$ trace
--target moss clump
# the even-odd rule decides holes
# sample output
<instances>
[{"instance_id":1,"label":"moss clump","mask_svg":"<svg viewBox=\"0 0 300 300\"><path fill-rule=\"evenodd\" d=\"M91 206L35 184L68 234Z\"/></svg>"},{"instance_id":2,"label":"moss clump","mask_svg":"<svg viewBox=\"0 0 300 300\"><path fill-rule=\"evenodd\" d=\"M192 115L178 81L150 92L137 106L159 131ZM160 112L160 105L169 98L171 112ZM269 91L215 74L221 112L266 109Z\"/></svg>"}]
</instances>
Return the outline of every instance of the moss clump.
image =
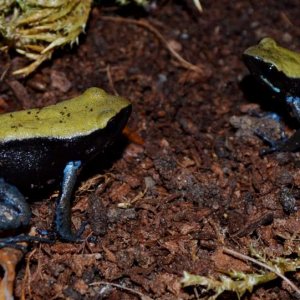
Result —
<instances>
[{"instance_id":1,"label":"moss clump","mask_svg":"<svg viewBox=\"0 0 300 300\"><path fill-rule=\"evenodd\" d=\"M9 47L14 48L17 52L33 61L32 63L25 67L13 73L25 76L32 72L44 61L50 58L56 48L68 44L72 44L78 41L79 34L84 31L91 7L92 0L87 0L83 1L79 0L5 0L0 2L0 27L1 49L4 50Z\"/></svg>"},{"instance_id":2,"label":"moss clump","mask_svg":"<svg viewBox=\"0 0 300 300\"><path fill-rule=\"evenodd\" d=\"M182 282L183 287L194 286L201 286L205 287L206 292L213 291L214 294L207 299L210 300L216 300L223 292L228 291L235 293L239 299L247 292L251 293L256 286L262 284L269 282L279 277L285 279L300 296L298 288L284 276L285 273L298 271L300 268L300 260L298 252L297 257L292 259L287 257L279 257L267 259L262 256L253 249L252 250L252 255L254 255L259 264L265 266L266 270L263 269L256 273L246 273L234 270L223 272L224 274L220 275L217 279L210 277L191 274L184 271ZM273 272L269 270L275 270Z\"/></svg>"}]
</instances>

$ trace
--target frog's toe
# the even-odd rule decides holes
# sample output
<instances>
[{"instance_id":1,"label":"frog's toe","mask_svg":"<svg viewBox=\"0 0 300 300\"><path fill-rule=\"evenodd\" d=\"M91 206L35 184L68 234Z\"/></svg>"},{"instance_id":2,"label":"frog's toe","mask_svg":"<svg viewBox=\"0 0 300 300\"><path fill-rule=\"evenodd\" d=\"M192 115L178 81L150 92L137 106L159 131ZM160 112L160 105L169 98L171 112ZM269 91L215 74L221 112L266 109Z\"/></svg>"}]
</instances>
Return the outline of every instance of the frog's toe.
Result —
<instances>
[{"instance_id":1,"label":"frog's toe","mask_svg":"<svg viewBox=\"0 0 300 300\"><path fill-rule=\"evenodd\" d=\"M36 242L43 243L52 243L55 241L54 240L46 238L35 236L28 235L24 234L21 234L13 237L1 238L0 241L0 248L8 247L23 250L21 251L26 252L27 248L27 245L23 245L19 243L32 243Z\"/></svg>"},{"instance_id":2,"label":"frog's toe","mask_svg":"<svg viewBox=\"0 0 300 300\"><path fill-rule=\"evenodd\" d=\"M59 240L64 241L62 242L78 243L82 242L84 240L79 236L78 235L78 234L69 233L67 234L62 234L60 231L59 236Z\"/></svg>"},{"instance_id":3,"label":"frog's toe","mask_svg":"<svg viewBox=\"0 0 300 300\"><path fill-rule=\"evenodd\" d=\"M60 228L58 232L57 233L59 237L59 239L65 242L72 242L79 243L83 241L82 235L84 231L87 224L87 222L83 222L80 227L78 231L74 233L68 228Z\"/></svg>"},{"instance_id":4,"label":"frog's toe","mask_svg":"<svg viewBox=\"0 0 300 300\"><path fill-rule=\"evenodd\" d=\"M265 134L258 130L256 130L255 133L255 135L259 137L262 141L269 145L269 148L265 148L260 150L259 154L262 156L276 152L280 151L284 151L284 146L286 143L288 139L285 136L280 139L275 141L271 139Z\"/></svg>"},{"instance_id":5,"label":"frog's toe","mask_svg":"<svg viewBox=\"0 0 300 300\"><path fill-rule=\"evenodd\" d=\"M280 148L276 147L272 147L268 148L264 148L259 151L259 155L262 157L269 154L276 152L280 150Z\"/></svg>"},{"instance_id":6,"label":"frog's toe","mask_svg":"<svg viewBox=\"0 0 300 300\"><path fill-rule=\"evenodd\" d=\"M275 141L259 130L255 130L254 132L256 136L260 138L262 141L270 146L270 148L274 148L275 150L276 146L276 141Z\"/></svg>"}]
</instances>

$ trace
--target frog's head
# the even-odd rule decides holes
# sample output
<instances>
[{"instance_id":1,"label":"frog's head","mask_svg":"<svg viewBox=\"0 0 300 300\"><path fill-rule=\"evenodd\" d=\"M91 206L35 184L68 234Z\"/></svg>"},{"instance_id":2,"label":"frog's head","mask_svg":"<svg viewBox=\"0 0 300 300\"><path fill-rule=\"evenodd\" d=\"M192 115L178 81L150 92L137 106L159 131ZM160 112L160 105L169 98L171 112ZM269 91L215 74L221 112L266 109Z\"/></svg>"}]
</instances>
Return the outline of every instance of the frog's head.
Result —
<instances>
[{"instance_id":1,"label":"frog's head","mask_svg":"<svg viewBox=\"0 0 300 300\"><path fill-rule=\"evenodd\" d=\"M126 99L122 97L108 94L103 90L98 88L93 87L88 89L80 96L82 98L78 102L81 107L80 112L80 117L85 120L85 126L84 124L85 131L95 131L104 129L107 130L109 129L111 137L112 137L123 129L126 124L131 112L131 103Z\"/></svg>"},{"instance_id":2,"label":"frog's head","mask_svg":"<svg viewBox=\"0 0 300 300\"><path fill-rule=\"evenodd\" d=\"M252 74L270 87L275 93L294 94L299 94L300 90L300 54L289 50L280 46L271 38L265 38L260 41L260 43L245 50L243 54L243 58L246 65Z\"/></svg>"},{"instance_id":3,"label":"frog's head","mask_svg":"<svg viewBox=\"0 0 300 300\"><path fill-rule=\"evenodd\" d=\"M90 123L92 128L94 126L95 129L102 129L109 125L107 124L120 115L124 116L127 119L131 111L131 103L126 99L122 97L108 94L103 90L99 88L94 87L87 89L80 97L82 98L78 102L84 109L80 109L81 116L85 115L84 119L85 119L87 124ZM88 106L88 110L84 108Z\"/></svg>"}]
</instances>

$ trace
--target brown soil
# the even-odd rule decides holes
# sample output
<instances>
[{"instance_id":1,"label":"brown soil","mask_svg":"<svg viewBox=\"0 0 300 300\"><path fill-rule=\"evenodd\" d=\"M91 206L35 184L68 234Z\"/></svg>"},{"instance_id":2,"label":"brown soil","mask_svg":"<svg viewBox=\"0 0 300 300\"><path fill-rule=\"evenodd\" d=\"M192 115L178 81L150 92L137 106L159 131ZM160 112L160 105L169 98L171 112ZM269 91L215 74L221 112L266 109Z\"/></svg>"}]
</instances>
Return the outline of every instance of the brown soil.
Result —
<instances>
[{"instance_id":1,"label":"brown soil","mask_svg":"<svg viewBox=\"0 0 300 300\"><path fill-rule=\"evenodd\" d=\"M10 111L26 107L42 106L77 95L89 87L96 86L131 99L134 111L128 125L134 140L127 142L125 138L117 142L110 154L98 160L84 171L74 204L72 217L75 229L84 221L88 222L84 235L94 238L81 244L69 244L58 242L53 245L34 246L19 265L14 293L19 297L24 290L28 299L140 299L140 296L118 288L102 285L89 285L100 281L112 282L132 289L154 299L196 299L195 289L181 289L180 281L184 270L196 274L217 276L219 271L229 270L256 271L252 266L223 254L221 250L224 246L248 255L251 246L262 253L278 256L285 255L287 250L296 247L291 239L297 237L300 226L299 219L300 178L298 153L277 153L260 158L259 150L266 146L252 131L265 126L258 117L252 115L268 110L272 105L261 106L261 93L249 97L249 82L243 79L248 72L241 59L243 50L268 35L290 49L300 49L300 10L298 1L231 1L201 1L205 11L200 15L190 0L182 1L164 1L146 12L132 6L122 9L115 7L93 7L86 33L78 46L57 51L52 61L44 64L28 79L14 79L7 75L0 86L0 103L2 111ZM37 228L51 229L56 197L44 198L32 204L33 217L31 224ZM246 294L246 299L292 299L291 288L278 280L267 285L261 285L251 294ZM153 26L184 59L202 69L186 67L171 54L163 40L153 30ZM14 67L24 63L16 58L6 62ZM219 299L233 299L236 295L228 294ZM135 143L139 136L144 143ZM250 90L257 89L251 82ZM282 124L287 125L289 121L284 119ZM287 128L291 133L294 124Z\"/></svg>"}]
</instances>

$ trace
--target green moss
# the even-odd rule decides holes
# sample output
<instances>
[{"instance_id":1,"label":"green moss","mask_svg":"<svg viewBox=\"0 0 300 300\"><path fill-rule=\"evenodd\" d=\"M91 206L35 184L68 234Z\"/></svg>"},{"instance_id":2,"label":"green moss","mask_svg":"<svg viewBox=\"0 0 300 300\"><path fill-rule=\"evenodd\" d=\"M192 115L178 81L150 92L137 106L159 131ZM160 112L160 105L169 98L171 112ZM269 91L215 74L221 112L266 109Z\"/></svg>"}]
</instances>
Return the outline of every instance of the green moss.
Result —
<instances>
[{"instance_id":1,"label":"green moss","mask_svg":"<svg viewBox=\"0 0 300 300\"><path fill-rule=\"evenodd\" d=\"M283 277L285 273L298 271L300 268L300 262L299 253L294 253L298 256L292 259L287 257L277 257L268 259L261 255L252 248L251 250L252 254L256 257L256 264L265 265L265 269L260 270L255 273L247 273L235 270L225 271L216 279L212 277L191 274L184 271L183 277L181 282L183 287L198 286L202 286L207 291L213 291L213 295L207 298L209 300L216 300L223 292L228 291L235 293L239 300L247 292L251 293L257 285L260 285L272 281L280 276ZM293 290L298 291L297 286ZM250 257L251 261L255 261L255 260ZM274 270L275 272L269 271Z\"/></svg>"},{"instance_id":2,"label":"green moss","mask_svg":"<svg viewBox=\"0 0 300 300\"><path fill-rule=\"evenodd\" d=\"M2 49L9 47L13 48L20 54L25 56L33 62L27 66L13 73L25 76L32 72L44 61L50 58L56 48L77 42L79 34L84 31L91 7L92 0L87 0L83 1L77 0L5 0L0 3L0 39Z\"/></svg>"}]
</instances>

